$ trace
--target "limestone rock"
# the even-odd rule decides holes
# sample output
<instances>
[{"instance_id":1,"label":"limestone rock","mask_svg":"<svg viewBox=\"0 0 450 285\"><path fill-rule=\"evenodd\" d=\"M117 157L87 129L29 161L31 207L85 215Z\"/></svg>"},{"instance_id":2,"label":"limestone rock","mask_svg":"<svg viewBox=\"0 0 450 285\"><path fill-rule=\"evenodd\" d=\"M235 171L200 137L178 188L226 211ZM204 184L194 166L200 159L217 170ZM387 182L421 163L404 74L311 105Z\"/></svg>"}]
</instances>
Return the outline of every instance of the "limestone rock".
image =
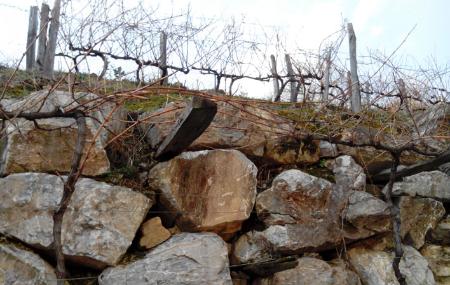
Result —
<instances>
[{"instance_id":1,"label":"limestone rock","mask_svg":"<svg viewBox=\"0 0 450 285\"><path fill-rule=\"evenodd\" d=\"M98 268L116 264L131 244L136 232L152 203L148 198L141 194L124 187L115 186L85 178L78 180L71 201L63 218L62 233L63 252L67 258L91 267ZM58 208L62 198L64 177L38 173L21 173L10 175L0 180L0 232L12 236L34 247L45 249L51 249L53 242L53 214Z\"/></svg>"},{"instance_id":2,"label":"limestone rock","mask_svg":"<svg viewBox=\"0 0 450 285\"><path fill-rule=\"evenodd\" d=\"M259 218L268 228L263 232L266 236L278 250L297 252L323 249L334 245L342 239L340 227L340 216L347 200L345 192L339 187L334 187L332 183L320 178L315 177L298 170L289 170L283 172L275 178L271 188L262 192L257 196L256 209Z\"/></svg>"},{"instance_id":3,"label":"limestone rock","mask_svg":"<svg viewBox=\"0 0 450 285\"><path fill-rule=\"evenodd\" d=\"M279 164L310 163L318 162L320 151L318 142L300 141L290 138L289 134L295 131L295 127L290 121L271 112L248 104L236 102L217 102L218 111L213 121L203 134L193 142L189 148L191 150L216 149L238 149L248 156L263 159L268 162ZM147 134L147 139L152 147L156 147L167 135L186 103L173 103L163 109L154 112L159 115L153 116L149 121L142 124L143 131ZM142 114L142 119L150 114Z\"/></svg>"},{"instance_id":4,"label":"limestone rock","mask_svg":"<svg viewBox=\"0 0 450 285\"><path fill-rule=\"evenodd\" d=\"M333 266L322 260L309 257L305 257L298 259L298 264L295 268L275 273L271 278L258 279L254 284L257 285L301 285L305 284L312 285L359 285L361 284L357 275L345 268L345 265L339 264Z\"/></svg>"},{"instance_id":5,"label":"limestone rock","mask_svg":"<svg viewBox=\"0 0 450 285\"><path fill-rule=\"evenodd\" d=\"M431 171L429 172L423 172L403 178L403 181L394 183L392 191L393 195L408 195L413 197L418 196L439 199L450 201L450 177L444 173L439 171ZM386 186L383 190L384 194L387 190Z\"/></svg>"},{"instance_id":6,"label":"limestone rock","mask_svg":"<svg viewBox=\"0 0 450 285\"><path fill-rule=\"evenodd\" d=\"M399 284L396 278L392 267L393 253L361 247L357 247L348 251L349 261L358 274L363 284L368 285L377 285L381 284L388 285L397 285ZM435 284L434 278L432 273L425 258L413 248L409 246L403 246L404 254L400 263L400 271L405 277L408 285L414 285Z\"/></svg>"},{"instance_id":7,"label":"limestone rock","mask_svg":"<svg viewBox=\"0 0 450 285\"><path fill-rule=\"evenodd\" d=\"M390 230L390 211L387 203L366 192L358 191L351 191L349 195L349 201L344 216L345 220L360 231L368 230L368 232L361 237L366 237L375 233L385 232Z\"/></svg>"},{"instance_id":8,"label":"limestone rock","mask_svg":"<svg viewBox=\"0 0 450 285\"><path fill-rule=\"evenodd\" d=\"M76 143L77 131L77 126L74 118L52 118L36 120L37 128L34 122L23 119L16 119L6 122L2 140L0 168L0 172L5 175L13 173L26 172L50 172L69 173ZM100 175L109 171L110 164L105 151L99 139L94 143L83 170L83 175L94 176ZM92 120L87 120L85 153L82 159L84 158L89 147L93 141L96 130L92 123Z\"/></svg>"},{"instance_id":9,"label":"limestone rock","mask_svg":"<svg viewBox=\"0 0 450 285\"><path fill-rule=\"evenodd\" d=\"M211 231L227 237L239 230L243 221L249 218L255 201L256 193L256 179L257 167L241 153L235 150L213 150L209 151L185 152L169 161L156 165L149 173L149 186L160 193L160 201L173 215L179 228L184 231Z\"/></svg>"},{"instance_id":10,"label":"limestone rock","mask_svg":"<svg viewBox=\"0 0 450 285\"><path fill-rule=\"evenodd\" d=\"M445 208L441 202L428 198L415 198L404 196L400 198L399 204L401 220L401 234L405 241L406 241L417 249L419 249L423 246L427 232L435 227L445 214Z\"/></svg>"},{"instance_id":11,"label":"limestone rock","mask_svg":"<svg viewBox=\"0 0 450 285\"><path fill-rule=\"evenodd\" d=\"M320 153L320 157L324 157L328 158L330 157L332 158L338 156L339 154L338 150L336 145L328 142L326 141L320 141L319 144Z\"/></svg>"},{"instance_id":12,"label":"limestone rock","mask_svg":"<svg viewBox=\"0 0 450 285\"><path fill-rule=\"evenodd\" d=\"M220 237L213 233L184 233L174 236L152 250L142 259L126 265L108 268L99 276L98 280L100 285L129 284L139 285L150 284L171 284L196 285L200 283L205 284L222 284L231 285L232 281L230 275L226 244Z\"/></svg>"},{"instance_id":13,"label":"limestone rock","mask_svg":"<svg viewBox=\"0 0 450 285\"><path fill-rule=\"evenodd\" d=\"M17 118L6 122L2 137L0 151L0 172L4 175L21 172L38 172L69 173L77 136L77 124L73 118L57 118L41 119L33 121ZM73 94L63 91L53 91L43 90L31 94L23 99L4 105L5 110L12 112L35 112L40 113L61 110L67 111L78 107L93 118L86 118L86 140L84 154L90 147L91 149L83 170L83 174L89 176L96 176L108 172L110 165L104 147L106 140L124 128L126 115L123 108L117 108L111 103L100 104L102 98L94 94L88 93L77 93ZM100 122L104 122L108 118L107 122L100 131ZM98 131L100 133L99 137L95 138ZM115 110L111 116L109 112ZM82 102L87 105L82 106Z\"/></svg>"},{"instance_id":14,"label":"limestone rock","mask_svg":"<svg viewBox=\"0 0 450 285\"><path fill-rule=\"evenodd\" d=\"M155 217L145 222L141 227L141 230L143 235L141 238L139 243L141 247L148 249L152 248L156 246L170 238L172 233L162 225L160 217Z\"/></svg>"},{"instance_id":15,"label":"limestone rock","mask_svg":"<svg viewBox=\"0 0 450 285\"><path fill-rule=\"evenodd\" d=\"M272 259L273 254L273 250L271 245L265 236L263 232L254 231L250 231L240 237L234 244L232 254L232 261L238 264L242 264L262 262Z\"/></svg>"},{"instance_id":16,"label":"limestone rock","mask_svg":"<svg viewBox=\"0 0 450 285\"><path fill-rule=\"evenodd\" d=\"M441 285L445 285L450 284L450 247L446 246L432 245L425 245L421 250L422 255L426 258L432 271L433 271L437 284Z\"/></svg>"},{"instance_id":17,"label":"limestone rock","mask_svg":"<svg viewBox=\"0 0 450 285\"><path fill-rule=\"evenodd\" d=\"M10 284L33 285L57 285L56 276L53 268L33 252L18 248L12 245L2 243L0 246L0 284Z\"/></svg>"},{"instance_id":18,"label":"limestone rock","mask_svg":"<svg viewBox=\"0 0 450 285\"><path fill-rule=\"evenodd\" d=\"M450 216L447 216L446 218L439 222L436 226L431 232L431 238L435 244L436 243L446 245L450 245Z\"/></svg>"},{"instance_id":19,"label":"limestone rock","mask_svg":"<svg viewBox=\"0 0 450 285\"><path fill-rule=\"evenodd\" d=\"M333 172L335 174L335 178L336 184L340 185L345 188L351 190L364 190L366 185L366 176L362 167L356 163L352 157L347 155L345 155L336 158L334 163Z\"/></svg>"}]
</instances>

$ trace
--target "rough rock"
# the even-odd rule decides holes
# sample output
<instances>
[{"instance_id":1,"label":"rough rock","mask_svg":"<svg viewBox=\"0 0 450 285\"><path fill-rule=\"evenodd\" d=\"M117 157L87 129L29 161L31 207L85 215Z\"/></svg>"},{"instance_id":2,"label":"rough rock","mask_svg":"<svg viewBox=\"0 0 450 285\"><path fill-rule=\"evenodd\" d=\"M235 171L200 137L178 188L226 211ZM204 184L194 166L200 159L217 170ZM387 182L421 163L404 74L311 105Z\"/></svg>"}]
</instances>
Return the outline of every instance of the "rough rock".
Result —
<instances>
[{"instance_id":1,"label":"rough rock","mask_svg":"<svg viewBox=\"0 0 450 285\"><path fill-rule=\"evenodd\" d=\"M149 173L149 186L160 193L160 202L174 217L179 228L184 231L211 231L227 237L233 234L241 228L241 223L250 217L256 197L257 167L241 153L235 150L212 150L210 151L186 152L169 161L156 165Z\"/></svg>"},{"instance_id":2,"label":"rough rock","mask_svg":"<svg viewBox=\"0 0 450 285\"><path fill-rule=\"evenodd\" d=\"M152 248L160 244L170 238L172 233L162 225L160 217L154 217L144 223L141 227L142 236L139 243L141 247L148 249Z\"/></svg>"},{"instance_id":3,"label":"rough rock","mask_svg":"<svg viewBox=\"0 0 450 285\"><path fill-rule=\"evenodd\" d=\"M248 104L236 102L217 102L218 111L213 121L203 134L192 143L188 149L193 150L216 149L238 149L248 156L264 159L265 161L280 164L309 163L318 162L320 153L319 142L311 141L297 141L290 136L296 128L290 121L271 112ZM147 139L152 147L156 147L167 135L186 103L172 103L165 108L154 113L159 115L153 117L141 126L146 134ZM146 112L142 117L149 117Z\"/></svg>"},{"instance_id":4,"label":"rough rock","mask_svg":"<svg viewBox=\"0 0 450 285\"><path fill-rule=\"evenodd\" d=\"M62 233L63 252L67 258L91 267L100 268L117 263L130 245L152 202L143 195L125 187L115 186L85 178L78 181L67 210L63 218ZM51 249L53 241L53 214L58 208L63 194L63 178L53 175L37 173L21 173L10 175L0 180L0 199L1 203L0 220L0 232L12 236L32 246L43 249Z\"/></svg>"},{"instance_id":5,"label":"rough rock","mask_svg":"<svg viewBox=\"0 0 450 285\"><path fill-rule=\"evenodd\" d=\"M9 244L2 244L0 246L0 284L9 284L32 285L50 285L57 284L54 270L48 263L43 260L36 254L30 251L24 250Z\"/></svg>"},{"instance_id":6,"label":"rough rock","mask_svg":"<svg viewBox=\"0 0 450 285\"><path fill-rule=\"evenodd\" d=\"M431 232L431 238L434 244L435 243L446 245L450 245L450 216L447 216L446 218L439 222L436 226Z\"/></svg>"},{"instance_id":7,"label":"rough rock","mask_svg":"<svg viewBox=\"0 0 450 285\"><path fill-rule=\"evenodd\" d=\"M448 175L449 177L450 175L450 162L443 164L438 167L438 170Z\"/></svg>"},{"instance_id":8,"label":"rough rock","mask_svg":"<svg viewBox=\"0 0 450 285\"><path fill-rule=\"evenodd\" d=\"M432 171L428 172L423 172L403 178L403 181L394 183L392 191L393 195L408 195L413 197L418 196L439 199L446 201L450 201L450 177L444 173L439 171ZM385 194L387 190L386 186L383 190Z\"/></svg>"},{"instance_id":9,"label":"rough rock","mask_svg":"<svg viewBox=\"0 0 450 285\"><path fill-rule=\"evenodd\" d=\"M340 185L346 189L353 190L365 190L366 182L366 176L362 167L356 163L352 157L347 155L343 155L345 156L340 156L336 158L334 163L333 172L335 174L335 178L336 184Z\"/></svg>"},{"instance_id":10,"label":"rough rock","mask_svg":"<svg viewBox=\"0 0 450 285\"><path fill-rule=\"evenodd\" d=\"M271 245L265 236L263 232L254 231L250 231L240 237L234 244L231 259L233 263L240 264L245 264L261 262L267 261L272 259L273 254L273 250Z\"/></svg>"},{"instance_id":11,"label":"rough rock","mask_svg":"<svg viewBox=\"0 0 450 285\"><path fill-rule=\"evenodd\" d=\"M358 274L363 284L368 285L377 285L381 284L386 285L397 285L399 284L396 278L392 267L393 253L361 247L350 249L348 252L349 261ZM434 278L426 260L417 250L409 246L403 246L404 254L400 263L400 272L404 275L408 285L414 285L435 284Z\"/></svg>"},{"instance_id":12,"label":"rough rock","mask_svg":"<svg viewBox=\"0 0 450 285\"><path fill-rule=\"evenodd\" d=\"M77 125L75 119L69 118L57 118L41 119L33 121L18 118L7 121L4 126L0 150L1 155L0 166L0 172L5 175L12 173L25 172L69 173L77 135ZM124 119L126 115L123 108L117 108L111 117L108 113L116 107L111 103L102 104L100 108L92 108L102 99L93 93L77 93L73 94L63 91L55 91L49 94L47 89L30 94L21 100L8 104L4 107L6 111L15 112L35 112L40 113L61 110L67 111L77 107L86 111L91 118L86 118L86 141L84 151L84 155L91 149L82 174L89 176L96 176L108 172L110 165L104 147L105 143L110 136L122 130L125 126ZM109 121L103 126L110 131L101 128L99 139L95 138L100 126L100 122L104 122L107 117ZM84 102L87 106L79 107Z\"/></svg>"},{"instance_id":13,"label":"rough rock","mask_svg":"<svg viewBox=\"0 0 450 285\"><path fill-rule=\"evenodd\" d=\"M320 141L319 144L320 153L320 157L331 158L338 156L339 154L337 147L337 145L330 143L326 141Z\"/></svg>"},{"instance_id":14,"label":"rough rock","mask_svg":"<svg viewBox=\"0 0 450 285\"><path fill-rule=\"evenodd\" d=\"M386 232L390 230L390 211L387 203L366 192L358 191L351 191L349 195L348 205L344 213L345 222L346 221L356 228L356 233L350 234L348 230L348 238L353 239L365 238L376 233ZM359 236L356 238L351 236L355 235Z\"/></svg>"},{"instance_id":15,"label":"rough rock","mask_svg":"<svg viewBox=\"0 0 450 285\"><path fill-rule=\"evenodd\" d=\"M148 284L189 284L196 285L200 283L205 284L222 284L231 285L232 283L230 275L226 244L220 237L213 233L182 233L173 237L152 250L142 259L129 264L106 269L99 277L98 280L100 285L129 284L139 285Z\"/></svg>"},{"instance_id":16,"label":"rough rock","mask_svg":"<svg viewBox=\"0 0 450 285\"><path fill-rule=\"evenodd\" d=\"M437 284L442 285L446 284L450 284L450 247L446 246L432 245L425 245L421 250L422 255L426 258L432 271L433 271Z\"/></svg>"},{"instance_id":17,"label":"rough rock","mask_svg":"<svg viewBox=\"0 0 450 285\"><path fill-rule=\"evenodd\" d=\"M345 268L345 264L341 263L329 264L322 260L309 257L305 257L298 259L298 264L295 268L275 273L272 277L269 278L257 279L254 285L293 285L297 284L299 285L303 284L314 285L360 285L361 283L357 275L353 272Z\"/></svg>"},{"instance_id":18,"label":"rough rock","mask_svg":"<svg viewBox=\"0 0 450 285\"><path fill-rule=\"evenodd\" d=\"M271 188L262 192L257 196L256 209L258 217L268 227L264 232L267 238L278 250L296 252L325 249L341 241L340 218L341 213L346 203L347 197L342 189L323 179L312 176L299 170L288 170L283 172L274 179Z\"/></svg>"},{"instance_id":19,"label":"rough rock","mask_svg":"<svg viewBox=\"0 0 450 285\"><path fill-rule=\"evenodd\" d=\"M416 198L405 196L400 197L399 205L401 220L401 233L404 241L418 249L419 249L423 246L427 232L435 227L445 214L445 208L441 202L428 198Z\"/></svg>"},{"instance_id":20,"label":"rough rock","mask_svg":"<svg viewBox=\"0 0 450 285\"><path fill-rule=\"evenodd\" d=\"M23 119L16 119L6 122L4 130L5 134L2 139L0 168L0 172L5 175L13 173L28 172L51 172L68 173L70 170L76 142L77 132L77 126L74 118L52 118L36 120L37 128L34 122ZM109 171L110 164L105 151L99 139L94 143L84 167L83 172L84 175L93 176L101 175ZM95 135L96 129L92 124L92 120L87 120L86 137L87 137L82 160L86 157L87 150L93 141Z\"/></svg>"}]
</instances>

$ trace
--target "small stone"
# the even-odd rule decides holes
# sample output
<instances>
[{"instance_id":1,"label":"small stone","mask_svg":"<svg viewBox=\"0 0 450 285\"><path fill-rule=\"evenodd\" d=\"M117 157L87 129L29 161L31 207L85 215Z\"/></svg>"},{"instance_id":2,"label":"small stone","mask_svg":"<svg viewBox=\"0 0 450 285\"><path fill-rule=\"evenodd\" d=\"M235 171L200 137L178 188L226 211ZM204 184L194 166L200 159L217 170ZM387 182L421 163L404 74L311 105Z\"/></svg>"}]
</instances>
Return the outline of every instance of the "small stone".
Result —
<instances>
[{"instance_id":1,"label":"small stone","mask_svg":"<svg viewBox=\"0 0 450 285\"><path fill-rule=\"evenodd\" d=\"M142 236L139 243L141 247L148 249L152 248L160 244L165 241L171 237L171 232L162 225L160 217L154 217L144 223L141 227Z\"/></svg>"},{"instance_id":2,"label":"small stone","mask_svg":"<svg viewBox=\"0 0 450 285\"><path fill-rule=\"evenodd\" d=\"M0 243L0 284L35 285L56 285L57 283L55 271L50 265L33 252L19 248L13 245L4 243Z\"/></svg>"}]
</instances>

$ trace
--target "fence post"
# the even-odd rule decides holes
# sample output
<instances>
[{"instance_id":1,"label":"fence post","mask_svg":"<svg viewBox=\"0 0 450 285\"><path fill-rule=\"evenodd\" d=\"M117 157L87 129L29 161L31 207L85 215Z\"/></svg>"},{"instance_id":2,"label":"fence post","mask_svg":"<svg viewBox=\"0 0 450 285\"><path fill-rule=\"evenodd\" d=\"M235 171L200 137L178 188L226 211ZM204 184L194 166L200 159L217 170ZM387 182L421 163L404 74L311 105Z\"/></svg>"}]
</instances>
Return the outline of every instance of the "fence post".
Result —
<instances>
[{"instance_id":1,"label":"fence post","mask_svg":"<svg viewBox=\"0 0 450 285\"><path fill-rule=\"evenodd\" d=\"M168 76L167 65L167 34L163 31L161 31L160 36L160 62L159 60L161 73L161 78L165 78L161 81L161 85L165 85L164 86L168 85L168 81L167 74Z\"/></svg>"},{"instance_id":2,"label":"fence post","mask_svg":"<svg viewBox=\"0 0 450 285\"><path fill-rule=\"evenodd\" d=\"M298 92L298 88L297 90L295 76L293 70L291 59L289 55L290 54L285 54L285 59L288 75L291 82L290 83L290 102L294 102L293 103L297 102Z\"/></svg>"},{"instance_id":3,"label":"fence post","mask_svg":"<svg viewBox=\"0 0 450 285\"><path fill-rule=\"evenodd\" d=\"M52 78L53 76L54 65L56 48L59 29L60 23L60 18L61 0L55 0L51 13L51 17L49 31L48 42L46 48L44 60L43 71L42 76L46 78Z\"/></svg>"},{"instance_id":4,"label":"fence post","mask_svg":"<svg viewBox=\"0 0 450 285\"><path fill-rule=\"evenodd\" d=\"M273 77L273 93L274 91L273 100L275 102L279 102L280 100L279 87L279 83L277 69L275 56L273 55L270 56L271 62L271 73Z\"/></svg>"},{"instance_id":5,"label":"fence post","mask_svg":"<svg viewBox=\"0 0 450 285\"><path fill-rule=\"evenodd\" d=\"M326 103L325 104L328 102L329 92L330 76L331 56L331 47L329 47L326 54L325 63L324 82L324 90L322 96L322 103Z\"/></svg>"},{"instance_id":6,"label":"fence post","mask_svg":"<svg viewBox=\"0 0 450 285\"><path fill-rule=\"evenodd\" d=\"M409 106L408 102L406 86L403 80L403 79L400 78L398 81L398 86L400 94L401 101L401 105L400 108L405 107L406 110L408 110Z\"/></svg>"},{"instance_id":7,"label":"fence post","mask_svg":"<svg viewBox=\"0 0 450 285\"><path fill-rule=\"evenodd\" d=\"M49 15L50 9L48 5L44 3L43 2L41 6L40 17L39 36L38 41L38 48L36 65L40 73L41 71L42 73L44 66L45 57L47 42L47 32L49 20Z\"/></svg>"},{"instance_id":8,"label":"fence post","mask_svg":"<svg viewBox=\"0 0 450 285\"><path fill-rule=\"evenodd\" d=\"M30 8L29 19L29 23L27 36L26 65L26 71L31 72L35 66L36 54L36 40L38 25L38 7L36 6L31 6Z\"/></svg>"},{"instance_id":9,"label":"fence post","mask_svg":"<svg viewBox=\"0 0 450 285\"><path fill-rule=\"evenodd\" d=\"M352 92L351 99L351 108L353 112L357 113L361 111L361 101L360 86L357 71L356 45L356 38L352 24L353 23L348 23L347 28L348 32L349 44L350 62L351 76L352 83L351 88Z\"/></svg>"}]
</instances>

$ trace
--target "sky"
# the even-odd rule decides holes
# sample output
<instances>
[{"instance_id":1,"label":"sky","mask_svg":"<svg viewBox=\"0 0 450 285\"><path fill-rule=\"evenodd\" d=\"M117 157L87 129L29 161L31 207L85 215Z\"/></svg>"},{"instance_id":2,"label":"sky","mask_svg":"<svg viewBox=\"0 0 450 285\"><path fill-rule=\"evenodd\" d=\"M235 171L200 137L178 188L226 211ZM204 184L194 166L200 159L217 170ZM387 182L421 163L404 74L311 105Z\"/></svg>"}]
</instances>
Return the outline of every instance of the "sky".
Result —
<instances>
[{"instance_id":1,"label":"sky","mask_svg":"<svg viewBox=\"0 0 450 285\"><path fill-rule=\"evenodd\" d=\"M412 29L414 29L406 41L396 53L396 57L401 57L410 65L426 64L432 59L441 66L450 65L450 35L448 31L450 24L450 18L447 13L450 9L450 1L440 0L286 0L141 0L147 5L158 5L162 11L175 11L184 9L189 5L194 16L201 17L227 19L231 17L242 18L250 25L254 24L282 29L292 43L303 49L317 49L321 41L327 36L340 29L344 21L352 22L356 33L358 50L359 55L367 54L372 50L379 50L388 55L396 49ZM0 45L0 61L10 60L19 58L25 48L28 17L28 9L31 4L40 6L41 0L0 0L0 34L2 38ZM130 5L140 0L128 0L124 2ZM75 5L83 0L72 0ZM341 52L347 52L346 44ZM49 0L50 6L54 0Z\"/></svg>"}]
</instances>

